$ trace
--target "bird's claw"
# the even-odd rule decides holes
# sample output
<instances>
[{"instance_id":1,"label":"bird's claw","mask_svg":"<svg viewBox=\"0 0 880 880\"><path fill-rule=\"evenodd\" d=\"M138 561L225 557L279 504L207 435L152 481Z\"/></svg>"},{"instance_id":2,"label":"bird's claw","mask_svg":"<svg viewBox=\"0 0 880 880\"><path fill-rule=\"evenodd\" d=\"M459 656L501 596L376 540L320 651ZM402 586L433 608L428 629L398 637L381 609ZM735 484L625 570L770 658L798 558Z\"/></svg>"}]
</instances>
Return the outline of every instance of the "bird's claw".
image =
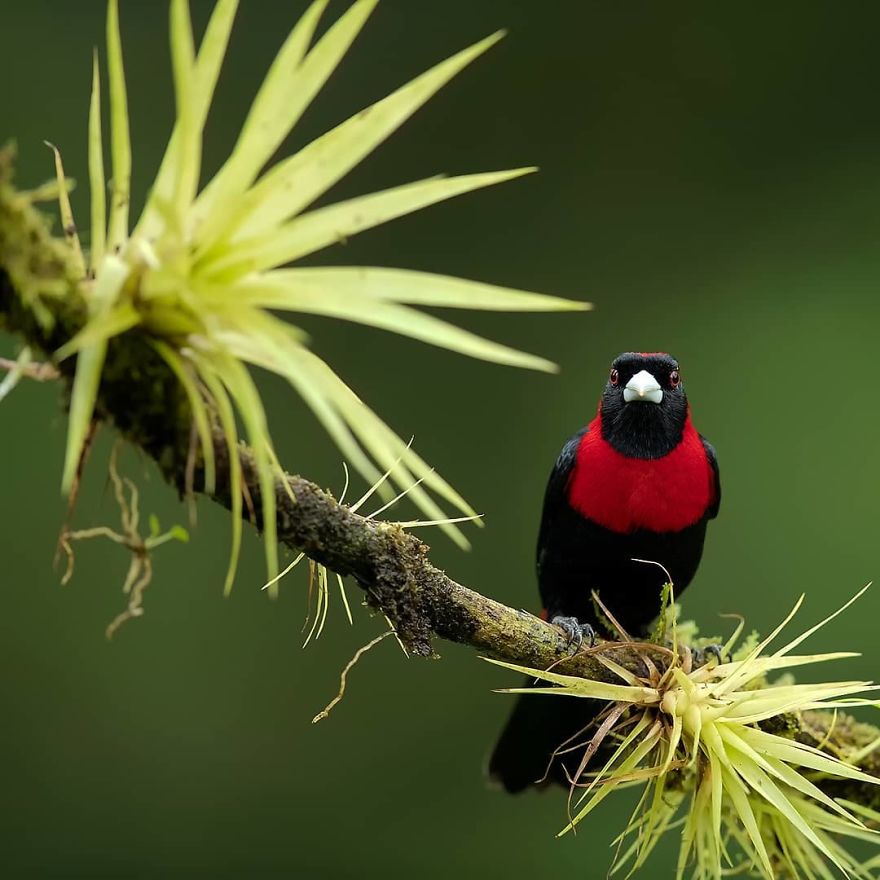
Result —
<instances>
[{"instance_id":1,"label":"bird's claw","mask_svg":"<svg viewBox=\"0 0 880 880\"><path fill-rule=\"evenodd\" d=\"M724 662L723 651L724 646L720 644L714 643L706 646L704 649L704 654L710 654L715 657L718 665L722 664Z\"/></svg>"},{"instance_id":2,"label":"bird's claw","mask_svg":"<svg viewBox=\"0 0 880 880\"><path fill-rule=\"evenodd\" d=\"M723 645L712 643L701 648L693 646L689 647L692 659L692 663L694 667L701 667L708 663L708 654L716 659L716 665L720 665L724 662L723 655Z\"/></svg>"},{"instance_id":3,"label":"bird's claw","mask_svg":"<svg viewBox=\"0 0 880 880\"><path fill-rule=\"evenodd\" d=\"M589 623L581 624L576 617L564 616L554 616L550 622L561 629L576 652L581 648L585 639L588 641L588 645L591 649L595 645L596 635L594 628Z\"/></svg>"}]
</instances>

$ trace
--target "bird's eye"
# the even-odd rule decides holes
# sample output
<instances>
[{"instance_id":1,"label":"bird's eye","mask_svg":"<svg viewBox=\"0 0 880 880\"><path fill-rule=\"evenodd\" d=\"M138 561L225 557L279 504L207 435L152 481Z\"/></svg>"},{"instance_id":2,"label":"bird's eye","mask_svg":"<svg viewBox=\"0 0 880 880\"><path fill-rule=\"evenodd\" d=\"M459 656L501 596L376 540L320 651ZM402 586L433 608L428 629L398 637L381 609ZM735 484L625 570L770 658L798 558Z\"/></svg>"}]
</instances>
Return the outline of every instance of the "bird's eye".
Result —
<instances>
[{"instance_id":1,"label":"bird's eye","mask_svg":"<svg viewBox=\"0 0 880 880\"><path fill-rule=\"evenodd\" d=\"M670 374L669 380L672 388L676 388L680 383L680 375L678 370L673 370Z\"/></svg>"},{"instance_id":2,"label":"bird's eye","mask_svg":"<svg viewBox=\"0 0 880 880\"><path fill-rule=\"evenodd\" d=\"M610 373L609 380L613 386L617 386L619 381L619 375L618 370L612 369Z\"/></svg>"}]
</instances>

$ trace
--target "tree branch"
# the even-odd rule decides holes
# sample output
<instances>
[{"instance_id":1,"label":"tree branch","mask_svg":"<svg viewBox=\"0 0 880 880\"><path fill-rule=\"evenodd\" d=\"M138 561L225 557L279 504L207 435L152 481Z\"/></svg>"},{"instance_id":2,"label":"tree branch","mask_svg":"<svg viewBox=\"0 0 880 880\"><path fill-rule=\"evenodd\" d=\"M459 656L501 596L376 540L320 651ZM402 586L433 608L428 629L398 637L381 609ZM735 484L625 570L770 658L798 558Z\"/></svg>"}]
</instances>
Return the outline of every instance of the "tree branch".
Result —
<instances>
[{"instance_id":1,"label":"tree branch","mask_svg":"<svg viewBox=\"0 0 880 880\"><path fill-rule=\"evenodd\" d=\"M367 519L344 506L313 483L299 476L286 476L294 501L281 481L276 483L278 540L340 574L354 576L372 605L388 616L410 653L433 656L432 637L469 645L487 655L533 668L547 668L596 680L618 681L590 650L573 654L560 630L526 612L513 609L461 585L430 563L427 546L396 524ZM39 195L16 190L11 183L13 152L0 149L0 326L50 356L84 324L85 310L65 243L50 236L48 220L33 206ZM185 393L161 359L136 331L111 341L99 393L97 413L155 460L164 477L183 495L187 482L187 462L191 439L191 415ZM809 712L791 721L790 732L799 739L845 756L857 752L880 735L877 729L841 715L835 721L828 712ZM218 489L211 499L230 509L228 449L219 431L214 437ZM635 674L646 674L644 657L650 646L605 645L602 651ZM828 790L874 808L880 807L878 788L856 783L828 783ZM260 490L252 451L239 447L244 480L260 527ZM868 772L880 776L880 753L865 755L860 765ZM73 364L71 359L58 365L67 386L72 376ZM656 648L658 665L663 663L663 652Z\"/></svg>"}]
</instances>

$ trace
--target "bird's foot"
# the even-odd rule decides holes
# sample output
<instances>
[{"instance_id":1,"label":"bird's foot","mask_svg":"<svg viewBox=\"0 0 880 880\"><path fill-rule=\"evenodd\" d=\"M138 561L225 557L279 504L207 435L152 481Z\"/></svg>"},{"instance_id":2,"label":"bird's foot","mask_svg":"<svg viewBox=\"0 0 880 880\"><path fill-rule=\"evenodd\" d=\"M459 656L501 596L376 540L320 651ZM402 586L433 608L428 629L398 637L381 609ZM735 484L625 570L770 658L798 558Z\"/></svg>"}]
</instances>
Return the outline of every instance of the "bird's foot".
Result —
<instances>
[{"instance_id":1,"label":"bird's foot","mask_svg":"<svg viewBox=\"0 0 880 880\"><path fill-rule=\"evenodd\" d=\"M551 624L560 628L568 639L570 644L575 651L579 650L586 639L590 648L594 646L596 638L596 633L593 627L589 623L581 624L576 617L566 616L555 616L550 621Z\"/></svg>"},{"instance_id":2,"label":"bird's foot","mask_svg":"<svg viewBox=\"0 0 880 880\"><path fill-rule=\"evenodd\" d=\"M705 646L701 648L693 646L689 646L693 667L696 668L706 665L709 661L709 656L714 657L718 666L724 662L723 655L724 645L714 643Z\"/></svg>"}]
</instances>

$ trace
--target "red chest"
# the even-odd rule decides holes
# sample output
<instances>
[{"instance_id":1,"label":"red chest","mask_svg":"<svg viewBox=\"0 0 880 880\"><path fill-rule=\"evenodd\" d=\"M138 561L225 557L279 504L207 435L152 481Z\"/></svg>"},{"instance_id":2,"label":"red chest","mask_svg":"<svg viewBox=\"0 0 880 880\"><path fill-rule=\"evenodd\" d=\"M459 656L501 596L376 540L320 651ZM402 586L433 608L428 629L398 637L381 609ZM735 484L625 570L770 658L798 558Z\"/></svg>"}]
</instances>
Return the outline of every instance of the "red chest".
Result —
<instances>
[{"instance_id":1,"label":"red chest","mask_svg":"<svg viewBox=\"0 0 880 880\"><path fill-rule=\"evenodd\" d=\"M661 458L648 460L627 457L618 452L601 437L601 417L597 417L590 425L580 444L568 491L569 504L576 510L596 523L616 532L625 533L640 529L662 532L678 531L697 522L704 514L714 499L714 475L698 433L688 419L681 442L669 453Z\"/></svg>"}]
</instances>

